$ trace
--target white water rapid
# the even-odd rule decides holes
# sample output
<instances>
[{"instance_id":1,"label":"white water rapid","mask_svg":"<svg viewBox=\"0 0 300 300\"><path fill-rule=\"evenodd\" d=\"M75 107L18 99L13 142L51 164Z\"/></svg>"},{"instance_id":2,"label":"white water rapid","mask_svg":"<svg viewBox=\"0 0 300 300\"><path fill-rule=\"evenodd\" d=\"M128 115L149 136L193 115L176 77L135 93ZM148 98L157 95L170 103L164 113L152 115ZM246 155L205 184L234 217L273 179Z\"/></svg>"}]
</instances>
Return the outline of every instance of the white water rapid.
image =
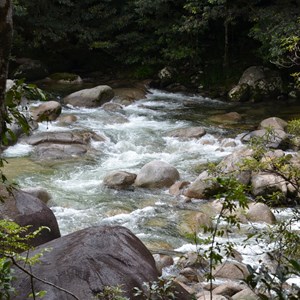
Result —
<instances>
[{"instance_id":1,"label":"white water rapid","mask_svg":"<svg viewBox=\"0 0 300 300\"><path fill-rule=\"evenodd\" d=\"M184 220L183 216L186 211L195 211L204 201L194 201L190 203L184 203L182 199L170 195L167 190L159 190L137 189L133 191L116 191L105 188L102 184L102 180L107 173L114 170L121 170L137 173L144 164L152 160L162 160L171 164L178 169L182 180L193 181L197 176L197 166L209 162L217 161L241 146L241 142L235 137L239 131L232 133L232 129L225 129L212 124L208 119L212 114L225 112L230 109L230 105L220 101L198 96L187 96L180 94L166 93L152 89L146 98L124 108L124 112L118 116L129 119L124 123L116 123L116 116L101 109L83 109L68 107L63 109L62 114L72 114L78 116L78 121L68 127L62 126L57 122L40 124L38 131L90 130L105 136L106 142L93 141L94 155L88 159L83 159L61 164L46 164L43 170L32 172L26 169L14 179L22 187L44 187L52 194L52 200L51 207L57 218L62 235L90 226L104 224L125 226L134 232L149 248L176 249L182 252L192 250L196 247L186 239L180 228ZM191 126L203 126L208 133L200 139L180 140L166 135L171 130ZM7 149L4 154L8 161L30 155L32 148L26 144L20 143ZM235 235L234 239L238 248L244 255L246 262L252 263L255 252L254 246L243 248L241 237ZM232 147L223 147L224 139L235 142Z\"/></svg>"}]
</instances>

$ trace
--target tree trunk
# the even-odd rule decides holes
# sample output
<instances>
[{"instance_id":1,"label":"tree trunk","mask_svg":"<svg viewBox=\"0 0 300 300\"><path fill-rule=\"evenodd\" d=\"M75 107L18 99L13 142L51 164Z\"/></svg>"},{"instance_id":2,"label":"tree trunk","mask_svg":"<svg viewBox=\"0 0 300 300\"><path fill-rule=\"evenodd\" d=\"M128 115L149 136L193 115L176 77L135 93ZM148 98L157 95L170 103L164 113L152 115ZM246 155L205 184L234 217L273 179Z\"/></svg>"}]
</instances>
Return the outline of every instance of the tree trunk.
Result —
<instances>
[{"instance_id":1,"label":"tree trunk","mask_svg":"<svg viewBox=\"0 0 300 300\"><path fill-rule=\"evenodd\" d=\"M11 0L0 0L0 145L2 145L3 137L5 133L6 129L6 119L7 113L5 103L5 96L6 82L8 70L8 65L11 47L12 39L13 28L12 23L12 5Z\"/></svg>"},{"instance_id":2,"label":"tree trunk","mask_svg":"<svg viewBox=\"0 0 300 300\"><path fill-rule=\"evenodd\" d=\"M226 70L229 66L229 32L228 31L229 27L229 21L226 16L226 20L224 22L224 36L225 34L224 41L224 53L223 62L223 66Z\"/></svg>"},{"instance_id":3,"label":"tree trunk","mask_svg":"<svg viewBox=\"0 0 300 300\"><path fill-rule=\"evenodd\" d=\"M226 75L227 77L227 72L229 65L229 27L232 20L231 19L231 11L229 7L229 1L227 0L225 3L225 10L224 29L224 49L223 66L224 70L225 69Z\"/></svg>"}]
</instances>

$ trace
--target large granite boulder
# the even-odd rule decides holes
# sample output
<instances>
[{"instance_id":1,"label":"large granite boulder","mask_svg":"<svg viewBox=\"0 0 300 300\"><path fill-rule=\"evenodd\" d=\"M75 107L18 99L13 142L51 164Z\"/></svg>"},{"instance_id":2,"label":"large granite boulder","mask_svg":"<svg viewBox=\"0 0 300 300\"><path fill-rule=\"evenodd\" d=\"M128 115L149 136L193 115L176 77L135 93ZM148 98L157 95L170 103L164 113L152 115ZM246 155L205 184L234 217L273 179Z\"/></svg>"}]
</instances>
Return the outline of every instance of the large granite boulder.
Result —
<instances>
[{"instance_id":1,"label":"large granite boulder","mask_svg":"<svg viewBox=\"0 0 300 300\"><path fill-rule=\"evenodd\" d=\"M169 187L175 183L180 177L178 170L174 167L167 163L162 161L155 160L148 163L142 167L136 178L135 183L136 186L147 188L156 188Z\"/></svg>"},{"instance_id":2,"label":"large granite boulder","mask_svg":"<svg viewBox=\"0 0 300 300\"><path fill-rule=\"evenodd\" d=\"M29 242L33 246L37 246L43 244L59 237L60 237L60 233L57 221L53 213L50 208L36 197L31 194L24 191L18 190L13 190L13 194L10 195L4 187L0 185L0 190L1 196L5 196L5 201L2 203L0 203L0 218L12 220L21 226L31 225L29 232L32 232L38 229L39 227L44 226L48 227L51 230L43 229L40 235Z\"/></svg>"},{"instance_id":3,"label":"large granite boulder","mask_svg":"<svg viewBox=\"0 0 300 300\"><path fill-rule=\"evenodd\" d=\"M238 84L229 91L228 96L229 100L234 101L242 102L243 101L251 101L255 102L273 98L278 96L282 90L282 80L278 72L269 69L261 66L252 66L245 70L240 79Z\"/></svg>"},{"instance_id":4,"label":"large granite boulder","mask_svg":"<svg viewBox=\"0 0 300 300\"><path fill-rule=\"evenodd\" d=\"M131 233L128 229L119 226L113 227L103 227L97 226L78 231L50 242L36 249L31 255L40 252L44 247L52 250L43 253L39 263L32 266L32 273L41 278L73 293L79 299L93 299L108 286L120 286L124 292L124 296L133 298L133 293L132 291L134 287L143 288L143 283L156 280L159 275L152 255L138 238ZM31 281L29 276L16 269L14 274L17 279L12 282L18 293L12 297L16 300L25 300L31 292ZM54 287L33 279L33 283L36 291L46 290L47 292L43 299L46 300L55 300L60 299L69 300L74 299L72 296Z\"/></svg>"},{"instance_id":5,"label":"large granite boulder","mask_svg":"<svg viewBox=\"0 0 300 300\"><path fill-rule=\"evenodd\" d=\"M250 96L250 88L248 84L244 83L234 86L228 93L228 98L233 102L243 102L248 100Z\"/></svg>"},{"instance_id":6,"label":"large granite boulder","mask_svg":"<svg viewBox=\"0 0 300 300\"><path fill-rule=\"evenodd\" d=\"M250 275L246 265L243 264L235 261L228 261L224 263L221 263L223 264L217 266L213 271L213 276L219 278L224 278L232 280L243 280L248 276Z\"/></svg>"},{"instance_id":7,"label":"large granite boulder","mask_svg":"<svg viewBox=\"0 0 300 300\"><path fill-rule=\"evenodd\" d=\"M32 117L34 121L38 122L49 121L53 121L57 119L61 113L62 109L62 107L60 103L56 101L49 101L40 105L34 109L32 111Z\"/></svg>"},{"instance_id":8,"label":"large granite boulder","mask_svg":"<svg viewBox=\"0 0 300 300\"><path fill-rule=\"evenodd\" d=\"M69 104L73 106L82 107L86 107L90 108L99 107L105 103L110 101L114 96L114 93L112 88L106 85L100 85L93 88L88 89L84 89L73 93L67 96L63 99L64 104Z\"/></svg>"}]
</instances>

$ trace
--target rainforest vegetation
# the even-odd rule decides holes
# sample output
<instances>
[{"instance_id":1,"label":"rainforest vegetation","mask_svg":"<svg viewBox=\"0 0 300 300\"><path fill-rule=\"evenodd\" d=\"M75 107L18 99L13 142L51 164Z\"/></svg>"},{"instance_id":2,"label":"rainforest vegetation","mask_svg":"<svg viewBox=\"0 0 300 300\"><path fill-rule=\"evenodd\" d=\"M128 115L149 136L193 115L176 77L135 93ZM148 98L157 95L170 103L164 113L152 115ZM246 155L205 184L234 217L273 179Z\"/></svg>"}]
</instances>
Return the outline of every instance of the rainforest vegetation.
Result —
<instances>
[{"instance_id":1,"label":"rainforest vegetation","mask_svg":"<svg viewBox=\"0 0 300 300\"><path fill-rule=\"evenodd\" d=\"M12 69L14 58L27 57L42 60L51 71L77 70L82 72L93 71L104 71L121 72L125 70L132 76L139 78L151 77L161 68L166 66L177 67L179 80L188 81L194 76L200 75L197 85L209 86L223 83L240 75L243 70L253 64L271 65L278 68L286 75L299 72L300 14L300 3L295 0L180 0L144 0L124 1L108 0L102 1L88 0L84 1L72 0L14 0L14 37L12 53Z\"/></svg>"}]
</instances>

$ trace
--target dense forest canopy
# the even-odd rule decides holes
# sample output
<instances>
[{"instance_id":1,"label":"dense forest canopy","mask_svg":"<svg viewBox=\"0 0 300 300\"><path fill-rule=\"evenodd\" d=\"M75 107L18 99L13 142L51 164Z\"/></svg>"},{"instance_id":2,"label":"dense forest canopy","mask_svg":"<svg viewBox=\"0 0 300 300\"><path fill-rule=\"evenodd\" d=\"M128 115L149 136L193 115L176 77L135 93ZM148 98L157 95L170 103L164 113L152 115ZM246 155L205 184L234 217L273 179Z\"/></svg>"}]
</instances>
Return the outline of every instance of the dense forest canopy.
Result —
<instances>
[{"instance_id":1,"label":"dense forest canopy","mask_svg":"<svg viewBox=\"0 0 300 300\"><path fill-rule=\"evenodd\" d=\"M295 0L162 0L143 0L125 1L107 0L103 1L89 0L84 1L74 0L14 0L14 17L15 29L13 55L17 57L29 56L43 60L54 68L97 69L126 66L133 66L139 75L146 76L164 66L175 66L180 69L191 72L205 68L211 72L223 72L228 75L228 68L239 71L253 63L271 63L280 67L296 67L299 63L300 3Z\"/></svg>"}]
</instances>

